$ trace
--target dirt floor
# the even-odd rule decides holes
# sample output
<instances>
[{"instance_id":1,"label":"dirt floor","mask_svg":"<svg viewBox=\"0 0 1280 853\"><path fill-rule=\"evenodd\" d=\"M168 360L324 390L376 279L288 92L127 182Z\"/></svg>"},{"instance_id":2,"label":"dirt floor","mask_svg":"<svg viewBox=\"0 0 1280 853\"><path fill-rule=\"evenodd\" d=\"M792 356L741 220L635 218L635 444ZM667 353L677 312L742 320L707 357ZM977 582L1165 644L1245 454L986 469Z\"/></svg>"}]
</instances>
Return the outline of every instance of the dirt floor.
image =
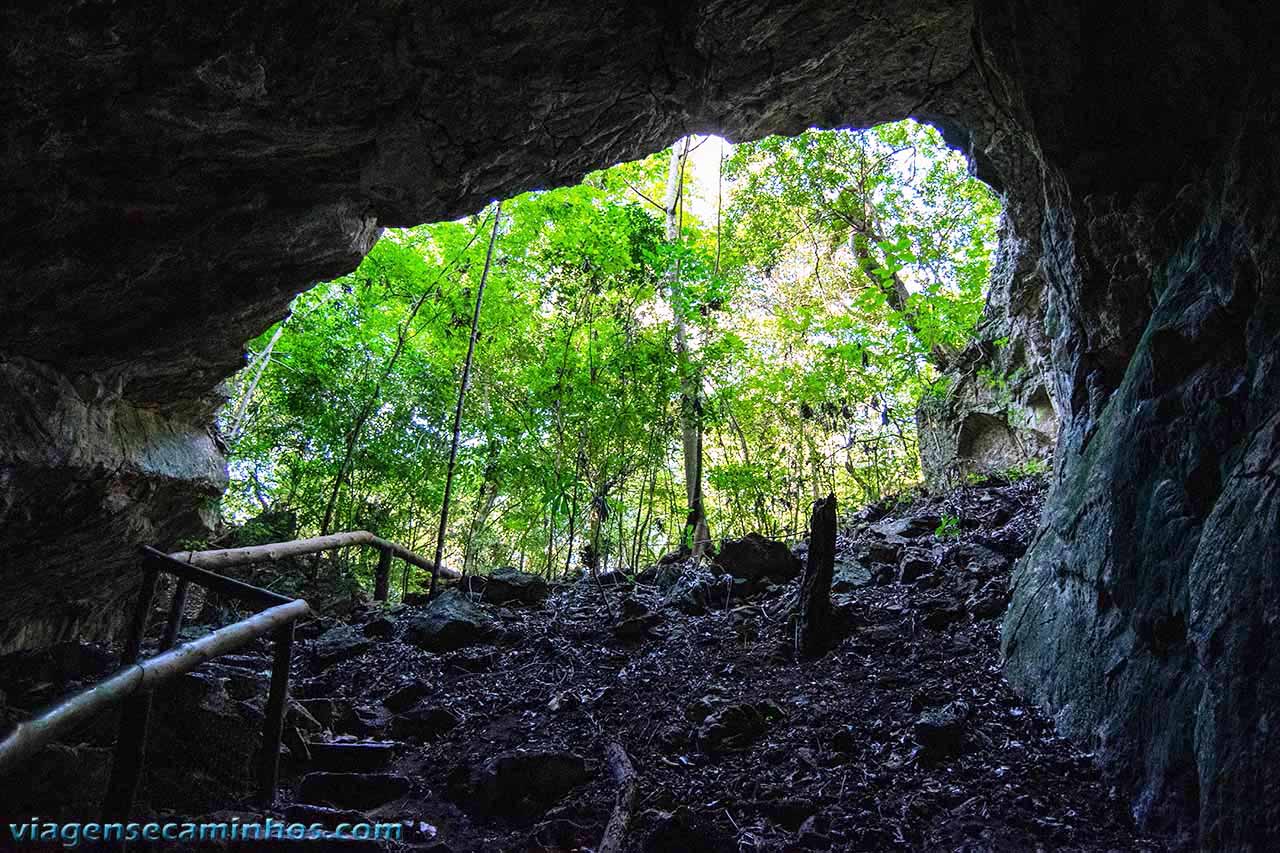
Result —
<instances>
[{"instance_id":1,"label":"dirt floor","mask_svg":"<svg viewBox=\"0 0 1280 853\"><path fill-rule=\"evenodd\" d=\"M842 518L832 598L840 628L827 654L800 658L793 618L806 546L765 543L727 577L676 561L634 583L617 575L550 586L525 575L529 587L491 585L482 596L456 589L424 607L358 606L344 618L299 625L280 799L272 816L282 821L326 824L367 819L402 824L400 843L220 844L222 850L596 851L620 791L605 754L620 745L634 768L638 789L623 849L634 851L842 850L1095 851L1164 850L1162 842L1135 834L1124 794L1111 788L1089 758L1055 735L1050 720L1019 701L1001 676L999 637L1011 563L1028 547L1043 499L1043 482L1030 480L969 486L940 498L888 502ZM250 796L270 658L265 642L210 664L156 695L146 772L136 813L163 820L262 819ZM95 819L109 761L113 721L104 718L75 743L45 751L28 787L5 793L16 815ZM20 715L110 666L111 655L92 647L68 646L56 656L4 660L11 714ZM323 744L372 743L354 752Z\"/></svg>"},{"instance_id":2,"label":"dirt floor","mask_svg":"<svg viewBox=\"0 0 1280 853\"><path fill-rule=\"evenodd\" d=\"M616 785L603 764L609 742L623 746L639 777L639 795L628 850L1159 850L1159 842L1136 835L1122 798L1083 754L1055 735L1050 720L1018 700L1000 674L999 628L1011 558L1024 549L1040 507L1040 483L964 488L943 499L865 512L839 536L839 557L857 568L834 599L846 627L834 649L817 660L797 659L789 619L799 581L780 584L697 616L681 612L654 586L608 587L582 581L554 591L543 606L491 608L502 627L499 643L440 655L391 639L309 677L314 667L305 650L299 663L299 694L354 699L358 727L377 737L387 723L377 701L412 682L433 729L404 748L389 769L412 780L409 795L367 812L376 818L411 821L407 843L440 850L593 850L615 804ZM912 541L939 565L910 584L877 569L868 516L881 525L896 518L953 516L961 521L959 537L940 541L932 532ZM500 754L525 752L524 763L475 783L476 769ZM636 638L618 638L613 626L627 611L653 626Z\"/></svg>"}]
</instances>

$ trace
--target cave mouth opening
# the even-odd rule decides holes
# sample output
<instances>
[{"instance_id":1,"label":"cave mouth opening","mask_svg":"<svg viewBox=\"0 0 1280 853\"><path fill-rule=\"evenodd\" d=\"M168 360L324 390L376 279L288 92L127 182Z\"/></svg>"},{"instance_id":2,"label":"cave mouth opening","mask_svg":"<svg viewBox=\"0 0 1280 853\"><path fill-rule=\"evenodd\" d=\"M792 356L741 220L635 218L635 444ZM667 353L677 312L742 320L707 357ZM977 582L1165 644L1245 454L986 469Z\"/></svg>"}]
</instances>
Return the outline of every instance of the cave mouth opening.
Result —
<instances>
[{"instance_id":1,"label":"cave mouth opening","mask_svg":"<svg viewBox=\"0 0 1280 853\"><path fill-rule=\"evenodd\" d=\"M976 337L994 260L1002 200L933 126L906 119L861 130L819 130L732 144L717 136L692 135L646 158L591 172L576 186L534 190L504 201L496 232L493 205L462 219L386 231L357 270L300 294L286 319L256 338L218 421L229 446L231 478L222 516L244 542L366 528L430 553L447 475L459 378L479 312L458 446L446 562L471 570L510 565L551 573L589 564L635 571L688 542L689 470L698 470L696 491L715 539L755 532L786 539L802 534L809 502L830 492L851 508L918 486L921 477L915 412L923 399L949 394L947 370ZM344 569L367 579L374 570L370 557L352 552Z\"/></svg>"}]
</instances>

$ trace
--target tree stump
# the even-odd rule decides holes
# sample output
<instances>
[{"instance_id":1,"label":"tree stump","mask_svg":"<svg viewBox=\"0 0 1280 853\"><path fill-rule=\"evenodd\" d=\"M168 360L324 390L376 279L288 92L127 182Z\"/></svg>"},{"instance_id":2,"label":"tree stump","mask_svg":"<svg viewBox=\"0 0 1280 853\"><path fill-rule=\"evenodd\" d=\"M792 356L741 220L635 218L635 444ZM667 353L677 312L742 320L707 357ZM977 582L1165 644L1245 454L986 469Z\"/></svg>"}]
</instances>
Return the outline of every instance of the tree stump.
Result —
<instances>
[{"instance_id":1,"label":"tree stump","mask_svg":"<svg viewBox=\"0 0 1280 853\"><path fill-rule=\"evenodd\" d=\"M811 517L809 549L801 586L797 629L799 650L802 655L820 656L828 649L833 636L833 614L830 596L834 569L837 523L836 499L834 495L814 503Z\"/></svg>"},{"instance_id":2,"label":"tree stump","mask_svg":"<svg viewBox=\"0 0 1280 853\"><path fill-rule=\"evenodd\" d=\"M375 576L374 600L383 602L387 601L389 594L389 586L392 556L391 549L381 549Z\"/></svg>"}]
</instances>

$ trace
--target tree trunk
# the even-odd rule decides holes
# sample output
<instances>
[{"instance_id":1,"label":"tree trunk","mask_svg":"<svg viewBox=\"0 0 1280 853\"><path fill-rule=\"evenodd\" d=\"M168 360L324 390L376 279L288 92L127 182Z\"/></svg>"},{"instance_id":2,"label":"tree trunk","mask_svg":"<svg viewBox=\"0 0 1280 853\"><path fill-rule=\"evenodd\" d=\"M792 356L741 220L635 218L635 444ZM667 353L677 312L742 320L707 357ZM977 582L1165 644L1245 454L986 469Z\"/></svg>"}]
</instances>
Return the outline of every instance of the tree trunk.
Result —
<instances>
[{"instance_id":1,"label":"tree trunk","mask_svg":"<svg viewBox=\"0 0 1280 853\"><path fill-rule=\"evenodd\" d=\"M282 334L284 326L282 322L276 329L267 345L257 359L257 366L250 384L242 396L233 417L228 440L234 442L243 430L245 414L262 376L271 359L274 347Z\"/></svg>"},{"instance_id":2,"label":"tree trunk","mask_svg":"<svg viewBox=\"0 0 1280 853\"><path fill-rule=\"evenodd\" d=\"M856 226L850 243L860 267L868 279L882 290L890 307L900 314L908 327L919 341L923 338L917 319L908 306L910 292L900 276L895 272L890 273L883 269L870 250L870 241L883 239L866 225L859 231ZM931 360L944 371L957 355L954 349L942 343L932 345L930 352Z\"/></svg>"},{"instance_id":3,"label":"tree trunk","mask_svg":"<svg viewBox=\"0 0 1280 853\"><path fill-rule=\"evenodd\" d=\"M833 635L833 620L830 596L833 577L837 521L836 500L833 494L814 503L810 525L810 539L806 565L802 580L797 629L800 652L808 656L819 656L828 649Z\"/></svg>"},{"instance_id":4,"label":"tree trunk","mask_svg":"<svg viewBox=\"0 0 1280 853\"><path fill-rule=\"evenodd\" d=\"M606 761L611 776L618 787L615 797L615 806L601 839L596 849L597 853L620 853L625 849L628 838L628 830L635 808L638 795L638 778L630 759L622 746L616 742L610 742L606 748Z\"/></svg>"},{"instance_id":5,"label":"tree trunk","mask_svg":"<svg viewBox=\"0 0 1280 853\"><path fill-rule=\"evenodd\" d=\"M700 379L691 362L688 334L681 304L680 268L677 262L670 277L670 291L681 393L680 415L687 512L684 537L696 558L705 552L710 540L709 526L706 521L702 495L702 413L700 397ZM673 146L664 198L666 241L673 244L681 240L680 215L683 191L683 176L690 140L686 136Z\"/></svg>"},{"instance_id":6,"label":"tree trunk","mask_svg":"<svg viewBox=\"0 0 1280 853\"><path fill-rule=\"evenodd\" d=\"M475 561L475 550L476 540L486 525L488 517L497 501L500 486L496 479L493 456L486 465L484 478L476 498L476 506L471 524L468 530L464 551L462 574L465 577L470 575Z\"/></svg>"},{"instance_id":7,"label":"tree trunk","mask_svg":"<svg viewBox=\"0 0 1280 853\"><path fill-rule=\"evenodd\" d=\"M501 201L496 204L493 226L487 251L485 264L477 290L467 353L464 361L453 425L452 438L441 510L440 521L428 595L433 596L436 590L439 568L442 564L452 486L460 437L462 415L478 331L478 326L484 291L491 265L501 214Z\"/></svg>"},{"instance_id":8,"label":"tree trunk","mask_svg":"<svg viewBox=\"0 0 1280 853\"><path fill-rule=\"evenodd\" d=\"M328 534L343 480L351 463L364 426L379 404L382 386L394 369L405 349L413 322L427 299L434 291L434 285L457 260L464 255L481 232L478 227L476 232L455 258L424 289L399 327L395 347L373 389L372 393L360 411L348 435L344 457L335 480L326 508L320 530L321 537ZM500 208L495 214L495 231L499 212ZM312 566L313 575L318 566ZM404 580L407 588L408 573Z\"/></svg>"}]
</instances>

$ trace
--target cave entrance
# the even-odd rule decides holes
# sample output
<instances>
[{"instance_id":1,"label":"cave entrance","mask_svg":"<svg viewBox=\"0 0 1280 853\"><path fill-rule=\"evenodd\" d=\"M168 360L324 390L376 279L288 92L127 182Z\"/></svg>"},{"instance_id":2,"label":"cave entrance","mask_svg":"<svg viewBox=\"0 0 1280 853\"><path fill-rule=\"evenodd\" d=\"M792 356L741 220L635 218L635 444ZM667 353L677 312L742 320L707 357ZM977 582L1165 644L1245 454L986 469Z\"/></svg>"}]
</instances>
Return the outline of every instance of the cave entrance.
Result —
<instances>
[{"instance_id":1,"label":"cave entrance","mask_svg":"<svg viewBox=\"0 0 1280 853\"><path fill-rule=\"evenodd\" d=\"M831 492L853 507L911 487L920 479L914 410L924 396L945 393L944 370L974 335L990 272L1000 200L930 125L904 121L862 130L815 131L733 145L718 137L691 136L652 156L592 173L576 186L533 191L504 202L496 230L494 205L465 219L387 232L358 270L300 295L289 318L251 343L252 356L220 421L232 448L232 485L223 507L245 542L367 528L430 554L454 455L445 561L470 572L509 565L553 575L584 565L637 571L670 550L753 531L785 540L802 533L810 501ZM479 317L456 449L451 425L475 317ZM349 566L363 577L373 566Z\"/></svg>"}]
</instances>

